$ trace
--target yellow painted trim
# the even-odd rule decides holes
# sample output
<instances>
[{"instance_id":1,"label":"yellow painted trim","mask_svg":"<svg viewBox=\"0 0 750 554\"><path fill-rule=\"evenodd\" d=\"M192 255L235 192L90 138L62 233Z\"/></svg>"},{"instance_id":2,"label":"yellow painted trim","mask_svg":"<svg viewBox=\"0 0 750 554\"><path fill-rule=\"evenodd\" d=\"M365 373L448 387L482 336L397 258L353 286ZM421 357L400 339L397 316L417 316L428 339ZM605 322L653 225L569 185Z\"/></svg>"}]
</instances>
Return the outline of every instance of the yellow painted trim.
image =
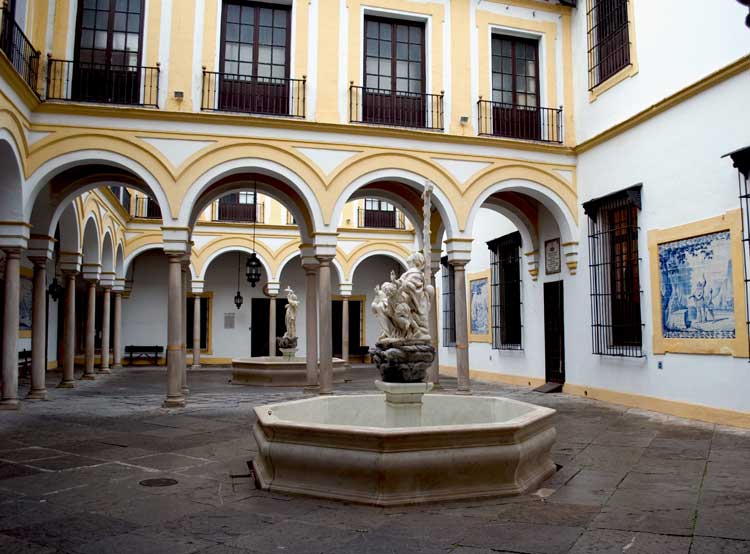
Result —
<instances>
[{"instance_id":1,"label":"yellow painted trim","mask_svg":"<svg viewBox=\"0 0 750 554\"><path fill-rule=\"evenodd\" d=\"M474 273L470 273L466 275L467 293L466 291L467 305L467 321L469 324L468 338L469 342L484 343L492 343L492 302L491 271L489 268L483 271ZM488 332L485 334L474 334L471 330L471 282L481 280L485 278L487 282L488 300Z\"/></svg>"},{"instance_id":2,"label":"yellow painted trim","mask_svg":"<svg viewBox=\"0 0 750 554\"><path fill-rule=\"evenodd\" d=\"M628 29L630 64L589 91L588 99L591 104L603 93L612 88L621 82L636 75L639 69L637 54L635 26L634 9L634 0L627 1L628 17ZM587 0L587 13L591 12L591 0ZM591 28L592 22L588 16L588 28Z\"/></svg>"},{"instance_id":3,"label":"yellow painted trim","mask_svg":"<svg viewBox=\"0 0 750 554\"><path fill-rule=\"evenodd\" d=\"M640 395L581 385L566 383L562 392L574 395L626 406L639 409L648 410L684 418L698 420L717 424L745 428L750 428L750 412L742 412L677 401L668 400L654 397Z\"/></svg>"},{"instance_id":4,"label":"yellow painted trim","mask_svg":"<svg viewBox=\"0 0 750 554\"><path fill-rule=\"evenodd\" d=\"M0 76L5 82L9 84L12 89L21 99L29 110L33 111L41 104L41 100L18 73L14 68L4 52L0 50Z\"/></svg>"},{"instance_id":5,"label":"yellow painted trim","mask_svg":"<svg viewBox=\"0 0 750 554\"><path fill-rule=\"evenodd\" d=\"M545 384L545 379L537 377L518 375L505 374L492 371L470 369L470 378L479 381L491 383L499 383L520 386L537 387ZM457 373L456 367L444 365L440 364L439 369L441 375L456 377Z\"/></svg>"},{"instance_id":6,"label":"yellow painted trim","mask_svg":"<svg viewBox=\"0 0 750 554\"><path fill-rule=\"evenodd\" d=\"M648 231L648 242L652 299L653 343L654 354L675 353L704 354L721 354L744 358L748 357L748 345L745 304L743 263L742 230L741 210L737 209L729 211L722 215L663 230L656 229ZM659 268L658 245L669 242L726 230L730 230L730 235L734 298L735 339L690 339L664 338L662 331L661 292L661 277Z\"/></svg>"},{"instance_id":7,"label":"yellow painted trim","mask_svg":"<svg viewBox=\"0 0 750 554\"><path fill-rule=\"evenodd\" d=\"M712 73L690 85L663 99L622 122L577 145L575 149L575 154L581 154L659 115L701 93L737 75L750 70L750 56L745 56Z\"/></svg>"},{"instance_id":8,"label":"yellow painted trim","mask_svg":"<svg viewBox=\"0 0 750 554\"><path fill-rule=\"evenodd\" d=\"M18 333L18 337L21 338L32 338L32 330L21 330L19 329Z\"/></svg>"}]
</instances>

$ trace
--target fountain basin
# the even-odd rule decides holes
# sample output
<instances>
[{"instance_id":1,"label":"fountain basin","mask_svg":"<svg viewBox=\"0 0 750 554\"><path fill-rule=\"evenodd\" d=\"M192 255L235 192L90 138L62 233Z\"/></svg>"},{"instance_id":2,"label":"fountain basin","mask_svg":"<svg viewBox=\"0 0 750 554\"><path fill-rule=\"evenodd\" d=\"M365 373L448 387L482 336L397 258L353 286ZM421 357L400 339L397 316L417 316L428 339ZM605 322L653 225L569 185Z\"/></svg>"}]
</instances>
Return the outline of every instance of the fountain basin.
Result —
<instances>
[{"instance_id":1,"label":"fountain basin","mask_svg":"<svg viewBox=\"0 0 750 554\"><path fill-rule=\"evenodd\" d=\"M303 387L307 385L306 359L301 357L271 356L255 357L232 360L232 383L241 385L262 386L278 386ZM333 383L343 383L345 375L345 362L341 359L333 358Z\"/></svg>"},{"instance_id":2,"label":"fountain basin","mask_svg":"<svg viewBox=\"0 0 750 554\"><path fill-rule=\"evenodd\" d=\"M255 407L257 421L252 431L260 452L253 462L257 483L264 489L384 506L495 496L518 495L534 489L556 471L549 453L557 435L552 423L555 410L504 398L424 394L420 426L393 426L383 394L321 397Z\"/></svg>"}]
</instances>

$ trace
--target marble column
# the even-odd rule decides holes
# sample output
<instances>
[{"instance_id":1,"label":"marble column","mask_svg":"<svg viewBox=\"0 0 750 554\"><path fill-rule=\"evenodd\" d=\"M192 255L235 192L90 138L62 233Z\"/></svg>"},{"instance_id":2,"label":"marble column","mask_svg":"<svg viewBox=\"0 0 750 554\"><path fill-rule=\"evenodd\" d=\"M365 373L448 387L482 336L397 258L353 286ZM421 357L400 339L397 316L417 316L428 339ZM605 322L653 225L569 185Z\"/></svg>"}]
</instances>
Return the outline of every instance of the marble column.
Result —
<instances>
[{"instance_id":1,"label":"marble column","mask_svg":"<svg viewBox=\"0 0 750 554\"><path fill-rule=\"evenodd\" d=\"M18 408L18 360L17 347L19 320L20 282L20 262L21 250L17 248L4 249L6 262L3 318L4 324L2 366L2 397L0 401L0 409L14 410Z\"/></svg>"},{"instance_id":2,"label":"marble column","mask_svg":"<svg viewBox=\"0 0 750 554\"><path fill-rule=\"evenodd\" d=\"M33 293L32 316L32 343L31 386L27 398L31 400L43 400L47 398L46 381L46 365L45 352L46 340L47 294L46 273L47 257L32 258L33 266Z\"/></svg>"},{"instance_id":3,"label":"marble column","mask_svg":"<svg viewBox=\"0 0 750 554\"><path fill-rule=\"evenodd\" d=\"M182 275L181 269L182 253L170 252L168 256L169 279L168 286L168 316L167 361L167 395L163 407L184 407L186 403L182 390L182 350L180 341L182 324L182 309L181 305L182 293L181 279Z\"/></svg>"},{"instance_id":4,"label":"marble column","mask_svg":"<svg viewBox=\"0 0 750 554\"><path fill-rule=\"evenodd\" d=\"M193 342L192 346L193 358L192 369L200 369L201 367L200 361L201 351L201 328L200 324L201 304L201 297L196 295L194 298L193 321Z\"/></svg>"},{"instance_id":5,"label":"marble column","mask_svg":"<svg viewBox=\"0 0 750 554\"><path fill-rule=\"evenodd\" d=\"M277 295L270 295L269 327L269 356L276 356L276 335L277 309L276 305Z\"/></svg>"},{"instance_id":6,"label":"marble column","mask_svg":"<svg viewBox=\"0 0 750 554\"><path fill-rule=\"evenodd\" d=\"M65 281L65 295L63 331L63 352L62 379L57 388L74 388L75 355L76 317L76 271L64 271Z\"/></svg>"},{"instance_id":7,"label":"marble column","mask_svg":"<svg viewBox=\"0 0 750 554\"><path fill-rule=\"evenodd\" d=\"M342 296L342 358L348 366L349 348L349 296Z\"/></svg>"},{"instance_id":8,"label":"marble column","mask_svg":"<svg viewBox=\"0 0 750 554\"><path fill-rule=\"evenodd\" d=\"M181 389L184 396L190 393L187 384L187 342L186 338L187 334L187 294L188 286L189 262L189 257L185 257L182 261L181 268L181 327L180 331L181 353L181 368L182 374Z\"/></svg>"},{"instance_id":9,"label":"marble column","mask_svg":"<svg viewBox=\"0 0 750 554\"><path fill-rule=\"evenodd\" d=\"M428 381L433 383L433 388L440 388L439 378L439 326L438 322L437 293L432 302L429 317L429 330L432 344L435 349L435 357L432 364L429 369L428 374ZM434 291L437 291L435 273L436 273L434 266L431 275L431 284Z\"/></svg>"},{"instance_id":10,"label":"marble column","mask_svg":"<svg viewBox=\"0 0 750 554\"><path fill-rule=\"evenodd\" d=\"M122 364L121 360L122 352L122 291L116 290L114 292L114 303L113 316L114 320L113 339L113 352L112 369L122 369Z\"/></svg>"},{"instance_id":11,"label":"marble column","mask_svg":"<svg viewBox=\"0 0 750 554\"><path fill-rule=\"evenodd\" d=\"M306 358L307 380L307 387L313 388L318 386L318 350L317 345L318 341L317 324L318 313L317 306L317 294L318 282L317 265L309 264L305 264L304 268L306 276Z\"/></svg>"},{"instance_id":12,"label":"marble column","mask_svg":"<svg viewBox=\"0 0 750 554\"><path fill-rule=\"evenodd\" d=\"M101 352L101 363L98 373L105 374L111 373L110 368L110 328L111 306L111 286L103 285L102 288L103 292L102 315L102 329Z\"/></svg>"},{"instance_id":13,"label":"marble column","mask_svg":"<svg viewBox=\"0 0 750 554\"><path fill-rule=\"evenodd\" d=\"M96 289L97 281L92 279L86 280L87 288L87 313L85 343L85 350L84 373L81 379L88 380L95 380L94 370L95 362L95 317Z\"/></svg>"},{"instance_id":14,"label":"marble column","mask_svg":"<svg viewBox=\"0 0 750 554\"><path fill-rule=\"evenodd\" d=\"M319 394L333 394L332 341L331 277L331 257L318 257L319 265L318 273L319 309L319 390Z\"/></svg>"},{"instance_id":15,"label":"marble column","mask_svg":"<svg viewBox=\"0 0 750 554\"><path fill-rule=\"evenodd\" d=\"M468 338L467 295L466 290L465 267L465 262L459 262L452 262L454 269L455 297L456 352L457 368L457 389L459 393L470 394Z\"/></svg>"}]
</instances>

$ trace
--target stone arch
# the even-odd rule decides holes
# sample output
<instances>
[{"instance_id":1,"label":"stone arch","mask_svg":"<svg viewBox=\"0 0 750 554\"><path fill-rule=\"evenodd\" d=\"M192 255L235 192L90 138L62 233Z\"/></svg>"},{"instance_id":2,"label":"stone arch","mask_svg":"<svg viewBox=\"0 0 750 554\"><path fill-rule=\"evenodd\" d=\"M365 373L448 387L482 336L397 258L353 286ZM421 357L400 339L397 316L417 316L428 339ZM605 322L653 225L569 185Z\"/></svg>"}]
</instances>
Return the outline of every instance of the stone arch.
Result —
<instances>
[{"instance_id":1,"label":"stone arch","mask_svg":"<svg viewBox=\"0 0 750 554\"><path fill-rule=\"evenodd\" d=\"M100 238L101 234L100 225L96 217L91 213L86 220L84 226L83 238L82 245L83 263L89 265L101 265L101 260Z\"/></svg>"},{"instance_id":2,"label":"stone arch","mask_svg":"<svg viewBox=\"0 0 750 554\"><path fill-rule=\"evenodd\" d=\"M407 269L407 265L406 258L402 256L398 253L392 250L380 249L369 251L358 257L352 264L349 274L349 281L353 282L356 270L363 261L376 256L382 256L387 257L395 261L405 270Z\"/></svg>"},{"instance_id":3,"label":"stone arch","mask_svg":"<svg viewBox=\"0 0 750 554\"><path fill-rule=\"evenodd\" d=\"M291 212L298 224L304 242L310 242L314 233L323 228L323 217L318 197L324 187L316 173L301 161L287 154L281 156L289 165L283 165L279 161L263 157L239 157L246 156L247 149L237 151L238 157L225 161L216 165L209 165L206 156L193 165L194 169L186 175L185 179L191 178L191 184L184 194L178 218L178 225L191 228L198 216L212 201L226 193L242 189L253 188L252 183L256 183L258 192L276 199ZM269 155L271 151L262 153Z\"/></svg>"},{"instance_id":4,"label":"stone arch","mask_svg":"<svg viewBox=\"0 0 750 554\"><path fill-rule=\"evenodd\" d=\"M480 207L494 211L505 217L514 225L521 235L523 252L533 252L538 251L539 247L538 235L536 226L524 212L512 203L505 200L494 198L491 196Z\"/></svg>"},{"instance_id":5,"label":"stone arch","mask_svg":"<svg viewBox=\"0 0 750 554\"><path fill-rule=\"evenodd\" d=\"M131 269L133 262L139 255L151 250L163 250L163 244L160 242L150 242L142 245L132 250L125 256L123 264L123 276L127 276Z\"/></svg>"},{"instance_id":6,"label":"stone arch","mask_svg":"<svg viewBox=\"0 0 750 554\"><path fill-rule=\"evenodd\" d=\"M3 128L0 132L0 165L3 169L2 183L0 201L0 222L24 222L23 173L20 151L14 137L7 129Z\"/></svg>"},{"instance_id":7,"label":"stone arch","mask_svg":"<svg viewBox=\"0 0 750 554\"><path fill-rule=\"evenodd\" d=\"M421 171L419 172L404 168L415 166L414 158L402 156L390 155L384 158L369 158L368 162L385 162L386 168L369 163L359 166L355 164L338 175L331 184L331 190L337 192L335 204L331 209L329 220L332 227L337 226L346 203L362 188L378 182L390 182L401 183L421 194L427 181L433 184L432 205L439 213L445 224L449 238L463 236L452 200L457 201L460 197L454 183L435 167L421 160L416 164Z\"/></svg>"},{"instance_id":8,"label":"stone arch","mask_svg":"<svg viewBox=\"0 0 750 554\"><path fill-rule=\"evenodd\" d=\"M235 237L233 237L233 242L229 244L212 249L200 266L200 269L196 271L195 279L201 280L205 280L209 268L212 262L223 254L235 251L243 252L249 254L253 251L251 245L239 244ZM256 248L256 253L260 262L263 267L267 277L270 281L273 275L268 260L268 252L261 252ZM206 252L204 251L202 255Z\"/></svg>"},{"instance_id":9,"label":"stone arch","mask_svg":"<svg viewBox=\"0 0 750 554\"><path fill-rule=\"evenodd\" d=\"M59 231L60 249L61 253L67 253L72 254L81 252L81 245L82 235L79 223L80 219L76 202L70 202L62 212L57 224Z\"/></svg>"},{"instance_id":10,"label":"stone arch","mask_svg":"<svg viewBox=\"0 0 750 554\"><path fill-rule=\"evenodd\" d=\"M281 277L283 271L292 260L301 256L301 254L298 250L290 253L277 264L276 274L274 275L274 279L278 281ZM341 252L337 250L337 257L331 261L331 266L335 273L335 277L338 277L338 283L346 282L344 278L345 276L345 272L343 267L338 258Z\"/></svg>"},{"instance_id":11,"label":"stone arch","mask_svg":"<svg viewBox=\"0 0 750 554\"><path fill-rule=\"evenodd\" d=\"M101 263L102 267L101 269L102 273L107 273L111 274L114 273L114 248L111 230L106 228L102 242L101 249Z\"/></svg>"},{"instance_id":12,"label":"stone arch","mask_svg":"<svg viewBox=\"0 0 750 554\"><path fill-rule=\"evenodd\" d=\"M116 279L125 279L125 275L124 252L124 247L122 242L119 242L116 249L114 270Z\"/></svg>"}]
</instances>

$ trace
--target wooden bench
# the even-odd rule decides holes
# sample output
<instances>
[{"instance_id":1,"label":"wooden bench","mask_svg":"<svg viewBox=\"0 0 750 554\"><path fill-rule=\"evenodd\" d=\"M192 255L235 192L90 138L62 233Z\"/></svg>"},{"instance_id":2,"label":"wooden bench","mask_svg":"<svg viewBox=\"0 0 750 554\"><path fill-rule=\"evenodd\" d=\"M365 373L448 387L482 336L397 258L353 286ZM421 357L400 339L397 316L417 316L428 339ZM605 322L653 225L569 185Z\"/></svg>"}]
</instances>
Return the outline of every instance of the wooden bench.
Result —
<instances>
[{"instance_id":1,"label":"wooden bench","mask_svg":"<svg viewBox=\"0 0 750 554\"><path fill-rule=\"evenodd\" d=\"M128 357L129 363L132 366L136 360L144 360L149 361L153 365L158 365L160 356L164 351L164 347L156 345L151 346L129 345L124 348L125 353Z\"/></svg>"},{"instance_id":2,"label":"wooden bench","mask_svg":"<svg viewBox=\"0 0 750 554\"><path fill-rule=\"evenodd\" d=\"M18 364L19 376L30 377L31 369L31 361L32 353L30 350L24 349L18 353Z\"/></svg>"}]
</instances>

